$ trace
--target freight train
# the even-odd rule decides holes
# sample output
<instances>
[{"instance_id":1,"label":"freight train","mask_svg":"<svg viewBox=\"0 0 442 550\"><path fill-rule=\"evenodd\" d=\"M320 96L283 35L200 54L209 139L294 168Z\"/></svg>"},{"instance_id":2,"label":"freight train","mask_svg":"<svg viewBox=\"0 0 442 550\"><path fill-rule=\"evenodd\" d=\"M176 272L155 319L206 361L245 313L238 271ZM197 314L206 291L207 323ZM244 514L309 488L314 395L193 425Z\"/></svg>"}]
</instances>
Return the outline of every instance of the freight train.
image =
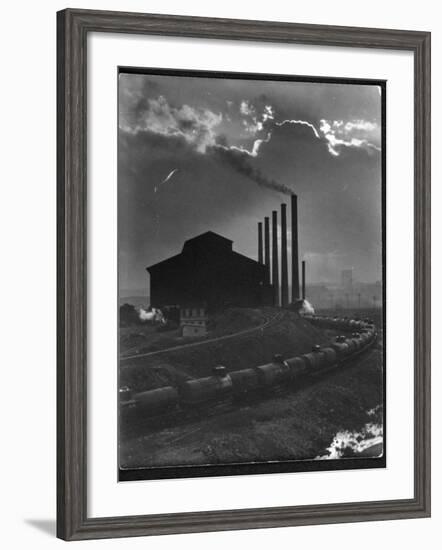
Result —
<instances>
[{"instance_id":1,"label":"freight train","mask_svg":"<svg viewBox=\"0 0 442 550\"><path fill-rule=\"evenodd\" d=\"M286 359L279 355L275 355L272 362L264 365L228 372L224 366L215 367L211 376L188 380L176 387L168 386L136 393L131 392L129 388L121 388L120 393L120 403L123 412L136 409L137 414L153 416L199 407L209 407L221 402L232 402L248 396L256 396L282 387L292 387L304 379L317 376L365 351L376 341L377 335L376 328L370 319L359 320L346 318L304 315L311 323L319 327L351 333L335 337L335 341L324 347L316 346L309 353Z\"/></svg>"}]
</instances>

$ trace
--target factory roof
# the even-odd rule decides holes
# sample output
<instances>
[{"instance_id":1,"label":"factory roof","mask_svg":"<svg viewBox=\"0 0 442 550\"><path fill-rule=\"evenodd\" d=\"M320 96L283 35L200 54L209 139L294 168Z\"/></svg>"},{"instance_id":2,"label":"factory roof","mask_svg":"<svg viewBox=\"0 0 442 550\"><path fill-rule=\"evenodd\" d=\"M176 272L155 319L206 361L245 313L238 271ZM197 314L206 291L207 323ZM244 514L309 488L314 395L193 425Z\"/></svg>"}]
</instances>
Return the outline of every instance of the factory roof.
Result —
<instances>
[{"instance_id":1,"label":"factory roof","mask_svg":"<svg viewBox=\"0 0 442 550\"><path fill-rule=\"evenodd\" d=\"M186 240L183 246L183 251L188 248L196 246L209 246L213 245L218 246L229 246L231 249L233 241L222 236L212 231L208 231L190 239Z\"/></svg>"},{"instance_id":2,"label":"factory roof","mask_svg":"<svg viewBox=\"0 0 442 550\"><path fill-rule=\"evenodd\" d=\"M183 246L182 252L150 266L146 268L148 270L165 267L167 265L176 265L176 262L185 261L188 252L195 250L202 250L204 254L208 251L215 253L227 253L240 260L240 259L251 264L256 264L257 262L248 257L233 251L232 249L233 241L211 231L208 231L193 238L186 240Z\"/></svg>"}]
</instances>

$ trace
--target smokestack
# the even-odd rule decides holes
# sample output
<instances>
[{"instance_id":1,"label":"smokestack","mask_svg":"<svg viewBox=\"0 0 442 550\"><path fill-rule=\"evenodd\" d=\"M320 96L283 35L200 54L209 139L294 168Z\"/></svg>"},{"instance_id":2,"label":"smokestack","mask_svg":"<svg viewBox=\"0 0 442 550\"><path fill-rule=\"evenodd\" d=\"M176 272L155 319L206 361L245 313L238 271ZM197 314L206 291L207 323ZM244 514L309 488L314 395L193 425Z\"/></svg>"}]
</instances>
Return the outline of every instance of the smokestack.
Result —
<instances>
[{"instance_id":1,"label":"smokestack","mask_svg":"<svg viewBox=\"0 0 442 550\"><path fill-rule=\"evenodd\" d=\"M263 227L262 226L262 222L258 222L258 261L261 265L263 262L263 236L262 231Z\"/></svg>"},{"instance_id":2,"label":"smokestack","mask_svg":"<svg viewBox=\"0 0 442 550\"><path fill-rule=\"evenodd\" d=\"M279 305L279 284L278 261L278 254L277 231L277 211L272 211L272 280L274 295L274 304L277 308Z\"/></svg>"},{"instance_id":3,"label":"smokestack","mask_svg":"<svg viewBox=\"0 0 442 550\"><path fill-rule=\"evenodd\" d=\"M298 235L298 219L297 198L297 194L291 194L291 227L292 229L291 234L292 244L291 249L292 271L292 303L299 299L299 280Z\"/></svg>"},{"instance_id":4,"label":"smokestack","mask_svg":"<svg viewBox=\"0 0 442 550\"><path fill-rule=\"evenodd\" d=\"M288 297L288 275L287 252L287 221L286 208L287 206L284 202L281 206L281 304L283 308L288 305L289 298Z\"/></svg>"},{"instance_id":5,"label":"smokestack","mask_svg":"<svg viewBox=\"0 0 442 550\"><path fill-rule=\"evenodd\" d=\"M306 262L304 261L302 261L302 299L305 300L306 296L306 272L305 274Z\"/></svg>"},{"instance_id":6,"label":"smokestack","mask_svg":"<svg viewBox=\"0 0 442 550\"><path fill-rule=\"evenodd\" d=\"M264 263L266 267L267 282L270 282L270 226L269 217L265 217L264 222Z\"/></svg>"}]
</instances>

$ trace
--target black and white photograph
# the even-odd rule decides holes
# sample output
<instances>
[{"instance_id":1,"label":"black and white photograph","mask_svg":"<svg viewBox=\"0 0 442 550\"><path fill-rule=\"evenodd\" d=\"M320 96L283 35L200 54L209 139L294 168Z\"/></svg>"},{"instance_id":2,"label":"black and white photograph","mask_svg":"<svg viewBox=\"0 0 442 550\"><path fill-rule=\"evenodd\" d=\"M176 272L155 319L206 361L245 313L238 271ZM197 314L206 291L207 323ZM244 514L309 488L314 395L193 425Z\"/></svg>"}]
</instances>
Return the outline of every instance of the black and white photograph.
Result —
<instances>
[{"instance_id":1,"label":"black and white photograph","mask_svg":"<svg viewBox=\"0 0 442 550\"><path fill-rule=\"evenodd\" d=\"M118 128L119 480L386 467L385 353L385 82L314 77L198 72L120 67L118 76L119 122Z\"/></svg>"}]
</instances>

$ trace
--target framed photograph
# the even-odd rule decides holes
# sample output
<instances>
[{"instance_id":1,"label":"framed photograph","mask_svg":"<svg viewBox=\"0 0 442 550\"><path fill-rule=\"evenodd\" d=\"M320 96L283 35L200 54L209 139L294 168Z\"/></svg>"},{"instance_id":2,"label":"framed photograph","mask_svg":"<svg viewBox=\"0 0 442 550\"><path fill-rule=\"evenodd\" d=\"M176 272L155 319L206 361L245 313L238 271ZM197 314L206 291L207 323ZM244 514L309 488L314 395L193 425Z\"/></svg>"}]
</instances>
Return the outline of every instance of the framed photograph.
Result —
<instances>
[{"instance_id":1,"label":"framed photograph","mask_svg":"<svg viewBox=\"0 0 442 550\"><path fill-rule=\"evenodd\" d=\"M58 12L58 537L68 540L420 517L430 515L430 34L418 32L78 10Z\"/></svg>"}]
</instances>

